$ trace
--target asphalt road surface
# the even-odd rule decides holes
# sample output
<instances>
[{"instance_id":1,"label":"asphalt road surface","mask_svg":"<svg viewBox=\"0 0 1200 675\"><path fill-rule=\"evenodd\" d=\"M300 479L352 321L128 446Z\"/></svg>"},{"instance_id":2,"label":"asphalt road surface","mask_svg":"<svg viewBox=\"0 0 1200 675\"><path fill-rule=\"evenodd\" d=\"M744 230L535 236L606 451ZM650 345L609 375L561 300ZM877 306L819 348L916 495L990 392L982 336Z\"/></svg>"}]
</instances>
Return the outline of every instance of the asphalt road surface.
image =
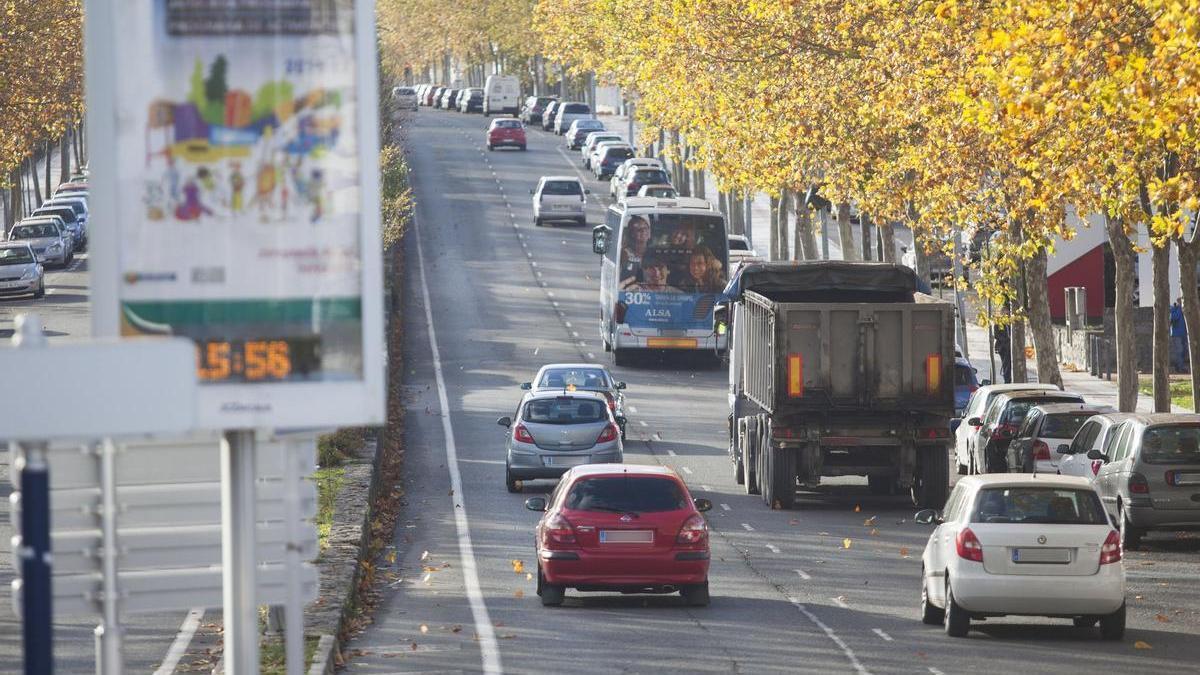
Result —
<instances>
[{"instance_id":1,"label":"asphalt road surface","mask_svg":"<svg viewBox=\"0 0 1200 675\"><path fill-rule=\"evenodd\" d=\"M581 168L558 136L530 129L527 152L484 150L485 118L423 108L410 118L407 131L418 209L417 226L409 232L405 284L407 389L406 509L397 526L394 564L385 559L379 571L384 597L371 626L346 648L349 672L474 672L496 665L510 672L860 672L1192 672L1200 659L1200 586L1194 579L1200 539L1158 535L1145 552L1128 554L1129 631L1121 642L1102 642L1095 630L1073 628L1068 621L995 618L977 626L968 639L954 639L918 620L920 557L930 530L911 521L914 509L906 499L871 497L861 479L807 495L795 511L773 511L734 483L725 451L725 372L702 360L676 359L613 370L629 384L627 462L670 465L687 481L695 496L712 499L711 607L687 608L679 597L572 593L562 608L543 608L534 593L533 514L522 507L526 496L548 492L550 481L529 483L524 494L507 494L503 484L503 431L495 418L513 413L521 393L518 386L546 362L592 360L608 364L596 327L598 258L590 251L590 226L533 226L529 192L540 175L569 174ZM585 173L591 225L602 222L608 189Z\"/></svg>"}]
</instances>

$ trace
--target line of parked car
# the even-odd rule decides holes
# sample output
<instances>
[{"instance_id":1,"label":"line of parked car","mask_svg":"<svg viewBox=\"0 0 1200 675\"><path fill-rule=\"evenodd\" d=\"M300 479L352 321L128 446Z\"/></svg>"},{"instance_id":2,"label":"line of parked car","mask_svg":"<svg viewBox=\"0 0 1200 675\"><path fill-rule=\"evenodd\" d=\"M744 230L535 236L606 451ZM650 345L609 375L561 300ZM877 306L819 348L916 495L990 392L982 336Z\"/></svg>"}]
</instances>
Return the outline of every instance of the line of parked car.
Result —
<instances>
[{"instance_id":1,"label":"line of parked car","mask_svg":"<svg viewBox=\"0 0 1200 675\"><path fill-rule=\"evenodd\" d=\"M0 243L0 296L30 295L39 299L45 296L45 269L50 266L64 267L73 262L76 252L87 250L88 230L87 182L85 173L78 173L68 182L60 184L52 197L44 202L28 216L20 220L6 233L5 240Z\"/></svg>"}]
</instances>

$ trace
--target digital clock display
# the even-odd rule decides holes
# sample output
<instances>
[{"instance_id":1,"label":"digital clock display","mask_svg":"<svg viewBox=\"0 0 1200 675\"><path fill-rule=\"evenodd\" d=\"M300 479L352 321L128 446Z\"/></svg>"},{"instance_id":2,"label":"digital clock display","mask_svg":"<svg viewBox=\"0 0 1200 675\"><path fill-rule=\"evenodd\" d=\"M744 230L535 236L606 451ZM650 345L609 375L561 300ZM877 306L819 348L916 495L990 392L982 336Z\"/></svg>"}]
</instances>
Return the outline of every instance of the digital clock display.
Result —
<instances>
[{"instance_id":1,"label":"digital clock display","mask_svg":"<svg viewBox=\"0 0 1200 675\"><path fill-rule=\"evenodd\" d=\"M318 338L293 338L237 340L206 340L197 342L197 376L203 382L225 382L232 381L255 382L280 382L306 378L321 368Z\"/></svg>"}]
</instances>

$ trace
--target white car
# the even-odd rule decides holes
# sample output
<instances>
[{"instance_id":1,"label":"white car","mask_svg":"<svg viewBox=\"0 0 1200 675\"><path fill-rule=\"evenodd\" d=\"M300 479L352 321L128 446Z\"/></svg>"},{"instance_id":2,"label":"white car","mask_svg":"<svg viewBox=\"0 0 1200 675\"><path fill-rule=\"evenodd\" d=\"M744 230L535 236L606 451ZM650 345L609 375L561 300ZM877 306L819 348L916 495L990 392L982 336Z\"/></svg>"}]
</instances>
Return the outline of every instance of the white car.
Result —
<instances>
[{"instance_id":1,"label":"white car","mask_svg":"<svg viewBox=\"0 0 1200 675\"><path fill-rule=\"evenodd\" d=\"M674 199L678 197L678 192L671 184L647 184L641 186L638 190L636 196L641 197L649 197L665 199Z\"/></svg>"},{"instance_id":2,"label":"white car","mask_svg":"<svg viewBox=\"0 0 1200 675\"><path fill-rule=\"evenodd\" d=\"M554 114L554 125L552 129L556 135L562 135L570 128L571 124L577 120L594 118L591 108L587 103L566 101L555 107Z\"/></svg>"},{"instance_id":3,"label":"white car","mask_svg":"<svg viewBox=\"0 0 1200 675\"><path fill-rule=\"evenodd\" d=\"M605 131L604 123L597 119L590 118L586 119L578 119L574 121L564 135L568 150L579 150L589 133Z\"/></svg>"},{"instance_id":4,"label":"white car","mask_svg":"<svg viewBox=\"0 0 1200 675\"><path fill-rule=\"evenodd\" d=\"M535 189L531 190L535 227L549 221L573 221L580 225L586 225L586 195L590 193L576 176L543 176Z\"/></svg>"},{"instance_id":5,"label":"white car","mask_svg":"<svg viewBox=\"0 0 1200 675\"><path fill-rule=\"evenodd\" d=\"M1121 640L1126 624L1125 580L1119 534L1110 522L1095 488L1084 478L1049 475L1004 474L964 477L957 482L941 515L932 509L918 512L916 522L936 525L922 556L921 607L924 624L943 624L948 636L966 637L972 619L1014 615L1071 618L1077 628L1099 625L1103 640Z\"/></svg>"},{"instance_id":6,"label":"white car","mask_svg":"<svg viewBox=\"0 0 1200 675\"><path fill-rule=\"evenodd\" d=\"M965 422L976 417L982 417L995 397L1002 393L1014 391L1027 391L1058 390L1053 384L1029 383L1014 383L1012 384L990 384L981 387L974 392L968 402L961 422L955 429L955 459L959 475L969 473L971 458L975 456L975 444L978 428Z\"/></svg>"},{"instance_id":7,"label":"white car","mask_svg":"<svg viewBox=\"0 0 1200 675\"><path fill-rule=\"evenodd\" d=\"M1094 480L1104 462L1100 459L1092 459L1087 456L1090 451L1096 450L1108 455L1108 446L1112 443L1121 422L1136 415L1133 413L1109 413L1091 416L1078 431L1065 449L1061 446L1055 449L1060 456L1058 474L1081 477Z\"/></svg>"},{"instance_id":8,"label":"white car","mask_svg":"<svg viewBox=\"0 0 1200 675\"><path fill-rule=\"evenodd\" d=\"M392 98L396 110L417 110L418 106L418 99L416 90L414 88L405 86L395 86L392 91Z\"/></svg>"},{"instance_id":9,"label":"white car","mask_svg":"<svg viewBox=\"0 0 1200 675\"><path fill-rule=\"evenodd\" d=\"M587 135L580 150L582 159L582 163L585 168L591 168L590 163L591 155L598 144L604 142L612 142L625 143L623 137L614 132L606 131L601 132L592 132Z\"/></svg>"}]
</instances>

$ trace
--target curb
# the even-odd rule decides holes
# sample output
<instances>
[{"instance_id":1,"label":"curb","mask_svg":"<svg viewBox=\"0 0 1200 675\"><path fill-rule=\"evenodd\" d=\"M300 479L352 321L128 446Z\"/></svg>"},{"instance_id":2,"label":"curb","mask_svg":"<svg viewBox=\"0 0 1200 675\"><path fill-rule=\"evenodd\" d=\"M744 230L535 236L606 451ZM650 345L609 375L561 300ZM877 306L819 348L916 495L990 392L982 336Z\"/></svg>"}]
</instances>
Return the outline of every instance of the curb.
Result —
<instances>
[{"instance_id":1,"label":"curb","mask_svg":"<svg viewBox=\"0 0 1200 675\"><path fill-rule=\"evenodd\" d=\"M318 644L314 654L313 661L306 675L332 675L335 670L335 662L334 655L337 645L337 640L333 635L327 634L320 635Z\"/></svg>"}]
</instances>

